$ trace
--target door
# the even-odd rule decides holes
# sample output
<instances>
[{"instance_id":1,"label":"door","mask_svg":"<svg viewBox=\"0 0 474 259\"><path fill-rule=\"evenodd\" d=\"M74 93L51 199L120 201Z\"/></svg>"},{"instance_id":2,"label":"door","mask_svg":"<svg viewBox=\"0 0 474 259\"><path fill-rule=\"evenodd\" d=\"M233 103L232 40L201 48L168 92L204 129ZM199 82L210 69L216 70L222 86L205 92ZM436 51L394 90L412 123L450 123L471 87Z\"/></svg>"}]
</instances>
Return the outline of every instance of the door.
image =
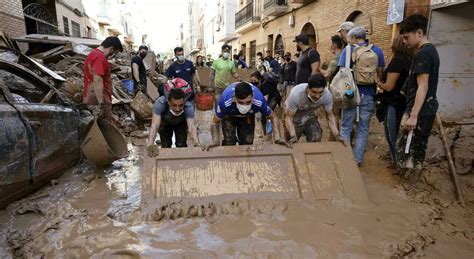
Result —
<instances>
[{"instance_id":1,"label":"door","mask_svg":"<svg viewBox=\"0 0 474 259\"><path fill-rule=\"evenodd\" d=\"M256 60L256 41L251 41L250 44L250 63L251 67L255 68Z\"/></svg>"}]
</instances>

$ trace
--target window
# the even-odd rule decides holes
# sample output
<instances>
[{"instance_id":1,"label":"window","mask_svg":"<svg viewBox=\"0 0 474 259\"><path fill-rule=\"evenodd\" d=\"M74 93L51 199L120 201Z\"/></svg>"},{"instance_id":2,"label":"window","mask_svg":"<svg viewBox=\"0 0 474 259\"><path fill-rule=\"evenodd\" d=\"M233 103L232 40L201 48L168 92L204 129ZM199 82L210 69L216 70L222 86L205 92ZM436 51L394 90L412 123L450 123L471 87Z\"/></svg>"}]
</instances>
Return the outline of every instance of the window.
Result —
<instances>
[{"instance_id":1,"label":"window","mask_svg":"<svg viewBox=\"0 0 474 259\"><path fill-rule=\"evenodd\" d=\"M81 37L80 25L77 23L73 21L71 21L72 32L72 36L77 37Z\"/></svg>"},{"instance_id":2,"label":"window","mask_svg":"<svg viewBox=\"0 0 474 259\"><path fill-rule=\"evenodd\" d=\"M34 82L35 80L30 81L26 78L21 77L17 75L6 70L0 69L0 80L2 80L8 88L11 93L13 102L20 103L26 103L31 102L36 103L40 103L44 96L48 93L49 89L43 89L38 82ZM0 90L0 95L2 95L1 92ZM37 85L33 83L38 83Z\"/></svg>"},{"instance_id":3,"label":"window","mask_svg":"<svg viewBox=\"0 0 474 259\"><path fill-rule=\"evenodd\" d=\"M64 34L68 36L70 35L69 28L69 22L68 18L63 16L63 20Z\"/></svg>"}]
</instances>

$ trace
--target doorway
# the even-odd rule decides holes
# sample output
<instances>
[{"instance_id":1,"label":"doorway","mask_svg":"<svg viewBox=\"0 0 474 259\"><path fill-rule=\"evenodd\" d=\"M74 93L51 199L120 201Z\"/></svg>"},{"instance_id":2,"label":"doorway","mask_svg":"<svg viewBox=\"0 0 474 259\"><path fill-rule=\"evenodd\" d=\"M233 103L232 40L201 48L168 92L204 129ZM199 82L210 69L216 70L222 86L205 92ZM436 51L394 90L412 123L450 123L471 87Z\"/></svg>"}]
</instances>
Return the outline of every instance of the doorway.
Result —
<instances>
[{"instance_id":1,"label":"doorway","mask_svg":"<svg viewBox=\"0 0 474 259\"><path fill-rule=\"evenodd\" d=\"M309 46L314 48L317 49L317 44L316 31L314 26L310 23L306 23L303 27L301 31L301 34L305 34L309 39Z\"/></svg>"}]
</instances>

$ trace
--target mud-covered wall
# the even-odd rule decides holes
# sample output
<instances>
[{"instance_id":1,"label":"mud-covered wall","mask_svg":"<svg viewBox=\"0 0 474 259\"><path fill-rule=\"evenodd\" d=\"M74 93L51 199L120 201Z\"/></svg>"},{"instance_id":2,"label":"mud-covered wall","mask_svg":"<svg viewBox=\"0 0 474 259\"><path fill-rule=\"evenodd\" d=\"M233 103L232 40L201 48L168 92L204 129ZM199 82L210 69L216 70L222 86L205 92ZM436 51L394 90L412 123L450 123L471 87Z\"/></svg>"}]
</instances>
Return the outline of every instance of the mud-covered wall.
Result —
<instances>
[{"instance_id":1,"label":"mud-covered wall","mask_svg":"<svg viewBox=\"0 0 474 259\"><path fill-rule=\"evenodd\" d=\"M440 105L439 110L444 119L456 120L474 117L474 103L472 100L474 96L474 31L472 15L474 12L474 3L472 2L453 5L432 10L429 29L429 39L437 48L440 58L440 66L438 88L438 97Z\"/></svg>"}]
</instances>

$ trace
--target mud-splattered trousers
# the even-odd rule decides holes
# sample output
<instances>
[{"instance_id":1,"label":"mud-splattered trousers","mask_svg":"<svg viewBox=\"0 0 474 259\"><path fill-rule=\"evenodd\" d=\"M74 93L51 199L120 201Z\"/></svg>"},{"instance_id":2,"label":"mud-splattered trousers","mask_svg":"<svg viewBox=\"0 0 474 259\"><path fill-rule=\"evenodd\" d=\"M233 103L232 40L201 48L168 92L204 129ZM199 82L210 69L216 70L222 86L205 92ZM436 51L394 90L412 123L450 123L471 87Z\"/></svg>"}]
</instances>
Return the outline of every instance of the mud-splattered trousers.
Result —
<instances>
[{"instance_id":1,"label":"mud-splattered trousers","mask_svg":"<svg viewBox=\"0 0 474 259\"><path fill-rule=\"evenodd\" d=\"M240 117L232 116L226 116L221 122L224 139L223 138L222 145L225 146L236 145L237 142L240 145L253 145L255 126L255 114L249 115Z\"/></svg>"},{"instance_id":2,"label":"mud-splattered trousers","mask_svg":"<svg viewBox=\"0 0 474 259\"><path fill-rule=\"evenodd\" d=\"M320 142L322 138L322 128L321 128L319 123L318 118L313 116L309 119L303 124L301 125L295 126L295 132L298 139L300 138L302 134L304 134L307 142Z\"/></svg>"},{"instance_id":3,"label":"mud-splattered trousers","mask_svg":"<svg viewBox=\"0 0 474 259\"><path fill-rule=\"evenodd\" d=\"M418 117L417 124L412 137L411 143L408 154L405 153L405 150L408 137L408 132L404 129L406 120L408 119L409 115L405 113L402 120L399 136L397 143L397 155L396 153L397 167L400 169L421 169L425 158L427 145L430 134L432 129L433 123L435 119L435 115L421 115Z\"/></svg>"}]
</instances>

